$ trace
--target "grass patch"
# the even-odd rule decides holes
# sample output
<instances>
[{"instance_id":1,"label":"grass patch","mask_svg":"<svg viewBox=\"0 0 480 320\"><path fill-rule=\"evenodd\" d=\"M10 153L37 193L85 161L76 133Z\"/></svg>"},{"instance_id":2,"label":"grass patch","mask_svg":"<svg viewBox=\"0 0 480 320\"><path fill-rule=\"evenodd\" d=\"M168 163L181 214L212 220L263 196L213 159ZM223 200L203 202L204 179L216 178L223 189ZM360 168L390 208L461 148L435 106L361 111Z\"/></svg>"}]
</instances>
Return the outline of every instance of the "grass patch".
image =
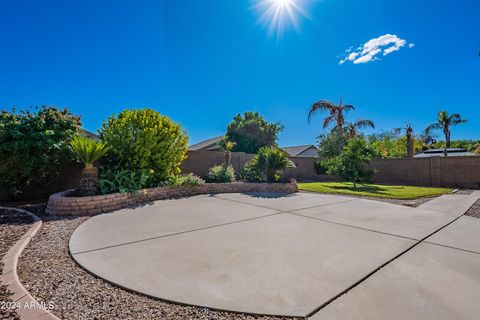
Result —
<instances>
[{"instance_id":1,"label":"grass patch","mask_svg":"<svg viewBox=\"0 0 480 320\"><path fill-rule=\"evenodd\" d=\"M299 188L302 190L314 192L366 196L381 198L404 199L414 199L431 196L437 196L451 192L454 189L446 188L420 187L412 186L383 185L371 184L357 184L357 188L354 189L353 184L348 182L313 182L311 183L299 183Z\"/></svg>"}]
</instances>

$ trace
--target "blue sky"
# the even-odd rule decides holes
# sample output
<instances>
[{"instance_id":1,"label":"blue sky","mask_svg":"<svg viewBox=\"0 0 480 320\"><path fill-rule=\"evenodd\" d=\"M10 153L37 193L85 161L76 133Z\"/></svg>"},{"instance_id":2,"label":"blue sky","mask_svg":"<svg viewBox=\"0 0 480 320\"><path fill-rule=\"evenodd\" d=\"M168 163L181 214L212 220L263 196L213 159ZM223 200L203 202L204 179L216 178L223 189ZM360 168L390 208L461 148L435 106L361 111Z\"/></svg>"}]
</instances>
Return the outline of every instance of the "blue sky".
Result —
<instances>
[{"instance_id":1,"label":"blue sky","mask_svg":"<svg viewBox=\"0 0 480 320\"><path fill-rule=\"evenodd\" d=\"M358 109L349 117L368 117L376 122L378 131L400 126L409 120L418 133L435 120L437 111L444 110L461 113L470 122L454 129L453 138L480 138L480 29L478 23L480 3L474 0L443 1L419 0L392 1L368 0L358 1L348 0L301 1L309 16L298 15L298 29L287 23L281 35L270 33L266 24L258 21L260 13L252 7L256 1L244 0L60 1L0 1L0 108L46 105L68 106L74 113L81 114L86 129L95 131L108 116L127 108L151 107L181 123L190 136L191 143L223 134L228 123L235 114L245 111L259 111L270 121L281 121L286 127L279 140L282 146L313 143L321 130L320 117L308 125L306 110L311 103L319 99L337 100L340 96ZM388 34L396 36L398 40L388 45L398 50L384 56L381 52L368 63L340 62L349 48L354 52L368 41Z\"/></svg>"}]
</instances>

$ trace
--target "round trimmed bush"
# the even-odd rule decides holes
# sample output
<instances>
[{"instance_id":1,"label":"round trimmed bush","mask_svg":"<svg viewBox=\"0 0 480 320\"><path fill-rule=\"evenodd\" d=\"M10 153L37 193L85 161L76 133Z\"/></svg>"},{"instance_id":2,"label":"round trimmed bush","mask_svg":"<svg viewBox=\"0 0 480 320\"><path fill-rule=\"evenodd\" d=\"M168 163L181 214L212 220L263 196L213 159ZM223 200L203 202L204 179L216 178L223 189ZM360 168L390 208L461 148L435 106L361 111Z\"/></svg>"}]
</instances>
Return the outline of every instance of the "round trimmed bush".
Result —
<instances>
[{"instance_id":1,"label":"round trimmed bush","mask_svg":"<svg viewBox=\"0 0 480 320\"><path fill-rule=\"evenodd\" d=\"M105 159L106 167L116 167L148 176L144 187L157 187L159 183L179 174L181 163L185 158L188 147L188 137L179 124L151 109L140 109L138 110L124 110L116 116L112 116L105 122L100 130L100 138L112 148L107 153Z\"/></svg>"}]
</instances>

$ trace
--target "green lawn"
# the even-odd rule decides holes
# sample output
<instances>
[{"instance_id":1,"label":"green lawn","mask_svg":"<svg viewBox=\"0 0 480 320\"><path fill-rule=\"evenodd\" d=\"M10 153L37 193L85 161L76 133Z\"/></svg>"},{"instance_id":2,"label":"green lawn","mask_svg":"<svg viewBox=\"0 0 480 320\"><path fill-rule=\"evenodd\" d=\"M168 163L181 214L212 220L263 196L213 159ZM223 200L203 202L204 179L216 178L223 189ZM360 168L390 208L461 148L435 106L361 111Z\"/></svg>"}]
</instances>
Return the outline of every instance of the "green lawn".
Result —
<instances>
[{"instance_id":1,"label":"green lawn","mask_svg":"<svg viewBox=\"0 0 480 320\"><path fill-rule=\"evenodd\" d=\"M354 189L352 183L344 182L313 182L311 183L299 183L299 188L302 190L323 193L328 193L367 196L382 198L407 199L414 199L427 196L435 196L445 194L450 192L454 189L444 188L422 187L406 186L367 184L357 184L357 189Z\"/></svg>"}]
</instances>

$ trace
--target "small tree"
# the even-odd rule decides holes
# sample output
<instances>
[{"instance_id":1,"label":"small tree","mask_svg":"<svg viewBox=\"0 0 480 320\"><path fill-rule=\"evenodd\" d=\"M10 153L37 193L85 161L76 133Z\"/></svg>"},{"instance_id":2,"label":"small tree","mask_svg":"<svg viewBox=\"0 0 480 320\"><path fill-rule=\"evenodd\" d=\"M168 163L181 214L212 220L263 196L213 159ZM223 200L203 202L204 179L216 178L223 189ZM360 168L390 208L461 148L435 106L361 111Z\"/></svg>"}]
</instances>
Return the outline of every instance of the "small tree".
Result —
<instances>
[{"instance_id":1,"label":"small tree","mask_svg":"<svg viewBox=\"0 0 480 320\"><path fill-rule=\"evenodd\" d=\"M112 147L105 156L107 167L112 168L116 167L125 170L131 171L139 175L147 175L148 177L145 187L157 187L159 183L179 174L180 170L179 166L184 159L188 148L188 137L179 124L175 123L167 117L151 109L141 109L137 110L124 110L116 116L112 116L105 122L100 130L100 139Z\"/></svg>"},{"instance_id":2,"label":"small tree","mask_svg":"<svg viewBox=\"0 0 480 320\"><path fill-rule=\"evenodd\" d=\"M17 112L13 110L12 112L0 111L0 186L6 189L11 198L20 198L26 190L36 187L44 191L48 186L59 178L63 167L74 162L75 158L69 144L72 138L79 132L80 124L80 117L71 114L66 108L62 110L55 107L49 107L45 106L33 112L29 111Z\"/></svg>"},{"instance_id":3,"label":"small tree","mask_svg":"<svg viewBox=\"0 0 480 320\"><path fill-rule=\"evenodd\" d=\"M355 190L358 183L366 183L370 181L374 173L374 171L370 165L371 160L374 154L374 152L367 144L364 138L353 138L345 145L342 153L338 156L325 162L328 174L338 176L345 180L353 183Z\"/></svg>"},{"instance_id":4,"label":"small tree","mask_svg":"<svg viewBox=\"0 0 480 320\"><path fill-rule=\"evenodd\" d=\"M235 145L236 143L229 140L228 136L224 136L218 143L220 150L224 151L224 168L228 168L230 166L231 162L231 151Z\"/></svg>"},{"instance_id":5,"label":"small tree","mask_svg":"<svg viewBox=\"0 0 480 320\"><path fill-rule=\"evenodd\" d=\"M291 168L295 168L294 163L288 158L288 154L284 151L275 147L263 147L259 149L258 154L248 162L246 166L246 170L250 172L258 172L262 174L264 179L270 182L278 181L280 179L282 171Z\"/></svg>"},{"instance_id":6,"label":"small tree","mask_svg":"<svg viewBox=\"0 0 480 320\"><path fill-rule=\"evenodd\" d=\"M89 196L97 194L99 189L98 178L98 168L94 167L94 163L102 157L108 150L107 144L105 143L81 136L76 136L71 142L72 148L80 160L84 163L85 167L82 172L82 176L79 183L81 196Z\"/></svg>"},{"instance_id":7,"label":"small tree","mask_svg":"<svg viewBox=\"0 0 480 320\"><path fill-rule=\"evenodd\" d=\"M239 114L233 118L233 121L228 126L226 135L230 141L235 142L235 145L232 150L236 152L257 153L261 147L270 146L276 146L277 144L278 134L283 130L283 126L279 122L275 123L269 123L257 112L245 112L243 115Z\"/></svg>"}]
</instances>

